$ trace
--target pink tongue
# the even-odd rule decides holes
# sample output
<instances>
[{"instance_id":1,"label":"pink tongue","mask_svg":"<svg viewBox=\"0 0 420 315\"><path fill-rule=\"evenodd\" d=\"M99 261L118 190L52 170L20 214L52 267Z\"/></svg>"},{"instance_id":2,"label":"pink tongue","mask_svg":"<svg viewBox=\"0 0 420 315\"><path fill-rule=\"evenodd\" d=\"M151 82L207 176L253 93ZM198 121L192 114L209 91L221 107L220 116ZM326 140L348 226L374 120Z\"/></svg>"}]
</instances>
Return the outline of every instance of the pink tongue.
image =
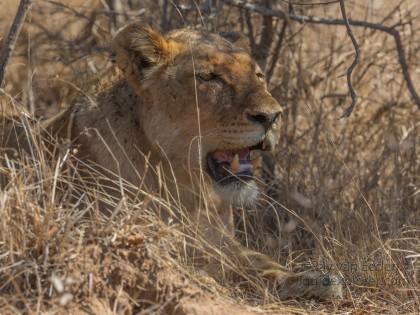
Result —
<instances>
[{"instance_id":1,"label":"pink tongue","mask_svg":"<svg viewBox=\"0 0 420 315\"><path fill-rule=\"evenodd\" d=\"M243 150L233 151L217 151L212 154L213 158L217 160L219 162L231 162L233 159L235 154L238 154L240 160L247 160L249 154L249 150L247 149L241 149Z\"/></svg>"}]
</instances>

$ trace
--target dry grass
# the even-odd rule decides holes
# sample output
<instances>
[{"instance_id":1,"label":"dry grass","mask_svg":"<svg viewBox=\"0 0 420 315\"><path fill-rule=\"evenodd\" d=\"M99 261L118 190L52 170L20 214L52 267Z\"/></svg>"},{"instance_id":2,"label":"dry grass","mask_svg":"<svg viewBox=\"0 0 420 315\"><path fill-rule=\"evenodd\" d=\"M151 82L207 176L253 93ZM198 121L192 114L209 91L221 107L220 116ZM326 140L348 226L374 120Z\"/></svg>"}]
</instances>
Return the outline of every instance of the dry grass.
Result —
<instances>
[{"instance_id":1,"label":"dry grass","mask_svg":"<svg viewBox=\"0 0 420 315\"><path fill-rule=\"evenodd\" d=\"M390 36L363 29L354 29L362 50L361 60L354 75L354 82L360 101L351 118L338 120L350 100L339 96L347 91L344 74L351 61L352 47L343 27L288 24L270 84L273 93L286 110L280 130L280 141L274 156L276 174L268 179L268 186L258 208L237 212L238 235L244 244L268 254L295 270L307 269L309 265L322 270L332 270L344 277L346 296L343 301L328 303L306 301L282 303L257 283L251 290L228 280L219 285L193 268L180 248L186 236L173 224L165 224L147 208L150 197L118 201L110 200L98 185L84 186L78 171L81 163L64 144L51 137L40 135L38 122L30 117L48 117L69 104L78 95L96 93L92 88L99 79L112 71L106 45L111 33L127 19L142 18L156 27L175 28L186 24L198 26L204 21L208 27L223 30L245 27L236 9L223 8L215 16L195 10L168 11L169 19L162 20L162 8L153 1L143 1L137 6L121 1L121 7L113 11L104 5L105 1L36 1L29 16L8 71L0 106L4 114L17 116L13 129L7 121L0 122L2 140L14 133L15 128L24 129L28 140L26 153L2 149L0 174L3 185L0 194L0 314L33 313L64 314L124 314L174 313L177 308L189 313L188 297L199 295L203 306L213 297L275 313L418 314L420 307L420 160L419 149L420 113L410 98L401 75L396 53ZM400 27L414 83L419 82L420 52L420 6L417 0L402 1L399 9L393 10L397 3L374 1L346 1L352 18L381 21L388 25L410 21ZM17 6L16 0L0 2L0 36L5 33ZM310 15L339 17L338 5L296 8ZM98 210L99 200L113 204L115 211L109 218ZM261 16L252 14L251 18L257 38L261 28ZM75 200L77 190L86 193ZM276 51L271 49L267 66ZM279 21L276 26L279 33L283 22ZM202 240L196 240L196 246L203 246ZM91 180L104 175L92 174Z\"/></svg>"}]
</instances>

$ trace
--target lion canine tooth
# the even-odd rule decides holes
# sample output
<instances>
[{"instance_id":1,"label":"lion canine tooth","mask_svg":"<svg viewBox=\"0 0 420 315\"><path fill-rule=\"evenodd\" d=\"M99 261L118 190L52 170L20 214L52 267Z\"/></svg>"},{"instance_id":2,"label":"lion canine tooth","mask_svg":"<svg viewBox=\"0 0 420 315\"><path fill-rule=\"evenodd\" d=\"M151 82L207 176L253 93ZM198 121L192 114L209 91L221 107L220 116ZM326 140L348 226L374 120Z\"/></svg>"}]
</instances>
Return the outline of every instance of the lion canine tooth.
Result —
<instances>
[{"instance_id":1,"label":"lion canine tooth","mask_svg":"<svg viewBox=\"0 0 420 315\"><path fill-rule=\"evenodd\" d=\"M230 167L232 172L235 173L239 170L240 166L239 157L238 153L237 155L236 153L231 163Z\"/></svg>"},{"instance_id":2,"label":"lion canine tooth","mask_svg":"<svg viewBox=\"0 0 420 315\"><path fill-rule=\"evenodd\" d=\"M262 166L262 157L261 155L259 156L254 159L250 161L254 169Z\"/></svg>"}]
</instances>

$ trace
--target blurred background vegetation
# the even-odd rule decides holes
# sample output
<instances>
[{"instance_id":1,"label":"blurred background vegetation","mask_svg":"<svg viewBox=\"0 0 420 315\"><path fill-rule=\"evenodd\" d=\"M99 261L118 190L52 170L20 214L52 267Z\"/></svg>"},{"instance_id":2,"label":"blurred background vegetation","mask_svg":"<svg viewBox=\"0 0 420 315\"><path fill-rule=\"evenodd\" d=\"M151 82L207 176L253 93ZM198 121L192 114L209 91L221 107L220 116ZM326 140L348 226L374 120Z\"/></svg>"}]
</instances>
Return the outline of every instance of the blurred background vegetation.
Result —
<instances>
[{"instance_id":1,"label":"blurred background vegetation","mask_svg":"<svg viewBox=\"0 0 420 315\"><path fill-rule=\"evenodd\" d=\"M389 34L363 26L351 26L360 47L361 55L353 74L353 83L358 95L357 107L349 118L340 118L350 103L345 74L354 57L354 49L344 26L298 22L296 16L318 17L329 20L342 19L338 1L299 0L293 1L280 0L236 1L210 0L203 1L159 0L71 0L64 1L41 0L34 1L8 67L5 84L0 92L0 107L4 115L28 115L42 121L70 104L76 96L96 93L90 87L111 73L114 66L109 55L108 43L114 32L128 21L141 20L164 33L181 26L216 31L241 31L249 38L253 55L266 74L270 90L285 110L278 133L280 141L273 156L269 157L265 166L266 195L261 200L258 208L237 212L238 235L245 244L265 252L293 269L306 269L308 264L320 269L332 269L344 277L348 299L340 306L361 315L365 312L416 313L420 307L420 146L420 112L408 90L393 37ZM399 31L411 77L416 89L420 92L420 3L416 0L346 0L348 18L358 21L376 23ZM4 269L9 274L17 260L27 261L31 243L25 243L12 260L7 244L15 237L4 232L0 241L0 276ZM0 5L0 36L5 36L18 6L17 0L1 0ZM0 292L7 289L8 294L31 300L35 284L17 281L11 289L9 280L7 285L0 284ZM237 293L228 282L229 295L247 303L263 305L267 302L261 294L257 296ZM46 270L39 283L49 282L51 272ZM310 304L299 304L303 312L311 309ZM12 211L4 201L2 211ZM339 308L329 306L329 312L339 312ZM11 172L9 167L2 172Z\"/></svg>"}]
</instances>

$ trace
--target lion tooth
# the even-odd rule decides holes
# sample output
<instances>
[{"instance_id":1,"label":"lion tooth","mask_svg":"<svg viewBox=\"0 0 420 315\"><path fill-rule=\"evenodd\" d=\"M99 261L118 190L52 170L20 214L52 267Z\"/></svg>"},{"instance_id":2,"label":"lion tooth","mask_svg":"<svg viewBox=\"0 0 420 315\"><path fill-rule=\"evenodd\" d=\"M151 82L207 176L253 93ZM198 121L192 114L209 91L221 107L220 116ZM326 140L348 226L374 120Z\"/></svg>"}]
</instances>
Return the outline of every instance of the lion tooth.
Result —
<instances>
[{"instance_id":1,"label":"lion tooth","mask_svg":"<svg viewBox=\"0 0 420 315\"><path fill-rule=\"evenodd\" d=\"M261 167L262 165L262 157L261 155L259 156L254 159L250 161L254 169L257 168Z\"/></svg>"},{"instance_id":2,"label":"lion tooth","mask_svg":"<svg viewBox=\"0 0 420 315\"><path fill-rule=\"evenodd\" d=\"M240 166L239 157L238 153L237 155L236 153L231 163L230 167L232 172L235 173L239 170Z\"/></svg>"}]
</instances>

